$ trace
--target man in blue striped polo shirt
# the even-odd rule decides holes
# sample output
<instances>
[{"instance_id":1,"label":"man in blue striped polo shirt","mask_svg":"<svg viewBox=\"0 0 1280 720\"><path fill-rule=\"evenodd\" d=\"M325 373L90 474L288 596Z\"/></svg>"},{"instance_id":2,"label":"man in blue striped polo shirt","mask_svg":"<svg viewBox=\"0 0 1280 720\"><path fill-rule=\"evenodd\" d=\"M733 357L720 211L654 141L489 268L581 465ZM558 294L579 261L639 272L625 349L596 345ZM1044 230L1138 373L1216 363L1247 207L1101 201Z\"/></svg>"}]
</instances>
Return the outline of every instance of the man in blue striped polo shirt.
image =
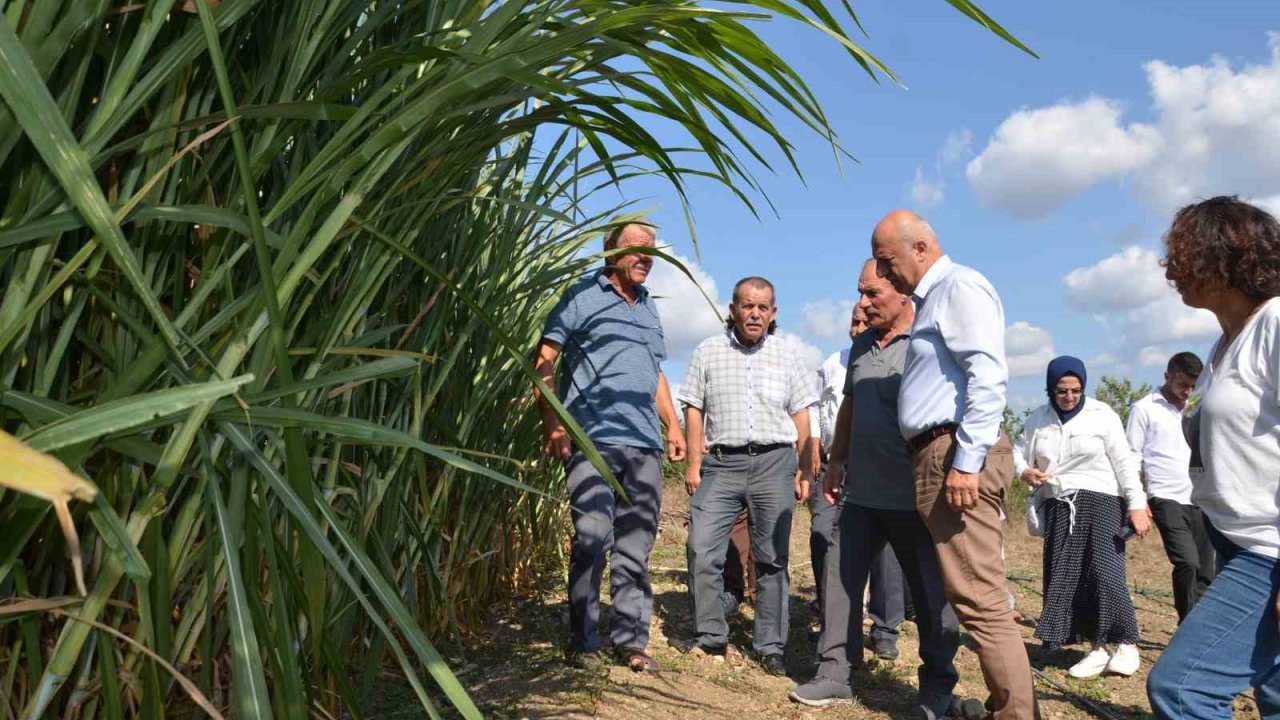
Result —
<instances>
[{"instance_id":1,"label":"man in blue striped polo shirt","mask_svg":"<svg viewBox=\"0 0 1280 720\"><path fill-rule=\"evenodd\" d=\"M614 650L633 671L656 670L656 664L646 652L653 601L647 562L656 536L662 493L662 422L667 428L667 450L673 461L683 460L685 444L661 365L667 354L657 308L643 284L653 264L652 255L626 251L609 254L606 267L581 279L564 294L546 322L534 367L548 385L554 384L560 360L558 395L575 421L581 425L625 491L629 502L621 503L604 477L572 443L557 414L543 402L544 453L565 462L574 532L569 567L570 635L567 657L572 665L602 671L598 632L600 588L606 553L611 552L611 596L610 635ZM605 237L605 251L655 245L654 227L645 220L618 225Z\"/></svg>"}]
</instances>

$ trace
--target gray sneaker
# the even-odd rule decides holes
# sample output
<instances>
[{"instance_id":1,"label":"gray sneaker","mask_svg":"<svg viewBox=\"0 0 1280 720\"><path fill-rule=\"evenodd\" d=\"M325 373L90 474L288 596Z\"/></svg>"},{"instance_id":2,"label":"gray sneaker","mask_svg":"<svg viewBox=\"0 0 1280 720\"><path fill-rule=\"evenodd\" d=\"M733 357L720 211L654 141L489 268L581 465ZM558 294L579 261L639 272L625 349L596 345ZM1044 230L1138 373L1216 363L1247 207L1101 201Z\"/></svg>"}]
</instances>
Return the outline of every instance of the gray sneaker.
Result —
<instances>
[{"instance_id":1,"label":"gray sneaker","mask_svg":"<svg viewBox=\"0 0 1280 720\"><path fill-rule=\"evenodd\" d=\"M791 690L788 695L791 700L812 707L824 707L836 704L848 704L852 702L852 691L848 684L821 678L816 678Z\"/></svg>"}]
</instances>

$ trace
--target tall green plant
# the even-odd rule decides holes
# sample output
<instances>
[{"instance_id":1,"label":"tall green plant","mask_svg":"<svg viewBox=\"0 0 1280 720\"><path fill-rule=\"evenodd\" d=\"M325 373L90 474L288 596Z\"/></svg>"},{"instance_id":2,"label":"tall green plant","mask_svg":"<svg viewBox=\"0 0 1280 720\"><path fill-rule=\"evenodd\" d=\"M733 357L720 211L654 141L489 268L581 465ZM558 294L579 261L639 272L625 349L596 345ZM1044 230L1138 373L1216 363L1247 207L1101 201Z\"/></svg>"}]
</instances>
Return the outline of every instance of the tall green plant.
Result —
<instances>
[{"instance_id":1,"label":"tall green plant","mask_svg":"<svg viewBox=\"0 0 1280 720\"><path fill-rule=\"evenodd\" d=\"M497 593L528 580L556 559L564 504L555 471L539 460L528 353L558 290L601 258L589 255L614 211L585 214L586 196L640 173L660 173L681 190L689 172L715 178L753 202L750 166L764 160L760 137L794 164L790 145L758 97L832 139L828 120L800 77L751 30L767 13L803 22L835 39L873 77L888 70L858 46L821 0L755 0L706 5L690 0L289 0L149 0L7 0L0 11L0 159L6 180L0 217L0 422L25 439L64 438L46 448L101 489L95 507L79 517L90 589L83 601L24 604L0 615L0 707L8 717L158 718L208 700L239 718L358 714L380 671L394 662L431 716L442 701L467 718L480 715L429 639L462 631ZM48 504L6 492L0 501L0 591L46 598L70 594L69 562ZM647 128L655 117L686 129L695 152L666 147ZM1007 34L965 0L948 2L1009 40ZM152 412L154 397L191 398L170 412ZM234 383L232 396L192 394L211 383Z\"/></svg>"}]
</instances>

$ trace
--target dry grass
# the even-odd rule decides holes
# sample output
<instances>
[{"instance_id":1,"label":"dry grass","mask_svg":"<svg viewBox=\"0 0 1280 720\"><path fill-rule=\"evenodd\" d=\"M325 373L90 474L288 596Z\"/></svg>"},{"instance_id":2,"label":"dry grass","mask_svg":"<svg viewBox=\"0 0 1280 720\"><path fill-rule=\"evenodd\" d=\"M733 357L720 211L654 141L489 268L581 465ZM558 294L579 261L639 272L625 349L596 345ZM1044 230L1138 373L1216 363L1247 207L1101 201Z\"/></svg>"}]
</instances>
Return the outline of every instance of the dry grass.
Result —
<instances>
[{"instance_id":1,"label":"dry grass","mask_svg":"<svg viewBox=\"0 0 1280 720\"><path fill-rule=\"evenodd\" d=\"M913 623L902 626L901 657L894 665L872 664L859 680L855 704L817 711L788 702L786 692L809 675L815 664L815 643L808 638L808 603L815 591L807 544L808 511L798 510L792 537L792 634L787 657L797 671L792 679L769 677L749 658L720 662L683 657L667 645L667 637L686 637L691 631L690 609L684 583L684 548L687 501L681 488L668 486L662 528L651 561L655 585L656 607L650 651L664 667L658 675L638 675L616 666L605 679L566 669L559 659L559 645L567 621L561 578L547 578L547 589L538 597L513 603L504 614L520 622L495 623L482 645L472 647L470 662L478 669L463 678L488 716L500 718L657 718L794 719L817 715L833 719L889 719L906 717L914 690L918 641ZM1070 679L1065 670L1085 652L1078 647L1047 654L1033 637L1030 621L1024 631L1033 665L1051 679L1081 695L1115 718L1151 718L1145 691L1146 673L1177 625L1169 589L1169 567L1157 533L1130 544L1129 573L1142 636L1143 668L1133 678L1105 677L1081 681ZM1028 536L1015 516L1007 532L1007 566L1019 610L1032 620L1040 614L1041 541ZM1045 718L1096 718L1048 683L1036 683ZM956 692L964 697L986 697L976 656L966 640L956 659L962 678ZM735 645L750 647L750 608L731 622ZM1259 717L1251 701L1243 697L1237 704L1237 719Z\"/></svg>"}]
</instances>

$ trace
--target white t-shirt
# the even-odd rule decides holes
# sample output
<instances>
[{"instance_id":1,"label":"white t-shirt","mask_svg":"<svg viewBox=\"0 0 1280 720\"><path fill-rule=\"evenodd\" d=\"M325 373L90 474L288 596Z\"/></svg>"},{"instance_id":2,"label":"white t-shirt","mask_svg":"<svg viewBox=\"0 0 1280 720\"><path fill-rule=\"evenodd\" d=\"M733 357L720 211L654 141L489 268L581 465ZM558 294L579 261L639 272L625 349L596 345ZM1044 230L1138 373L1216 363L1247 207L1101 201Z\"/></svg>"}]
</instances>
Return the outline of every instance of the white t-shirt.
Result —
<instances>
[{"instance_id":1,"label":"white t-shirt","mask_svg":"<svg viewBox=\"0 0 1280 720\"><path fill-rule=\"evenodd\" d=\"M1199 402L1191 411L1199 414L1200 448L1206 470L1202 478L1194 480L1192 501L1201 508L1214 527L1238 547L1272 558L1280 557L1280 298L1272 298L1250 319L1216 364L1207 365L1196 387ZM1215 358L1220 339L1209 356Z\"/></svg>"},{"instance_id":2,"label":"white t-shirt","mask_svg":"<svg viewBox=\"0 0 1280 720\"><path fill-rule=\"evenodd\" d=\"M1129 444L1139 459L1145 478L1148 497L1170 500L1188 506L1191 502L1191 482L1189 471L1191 452L1182 428L1182 413L1157 390L1138 400L1131 407L1126 432Z\"/></svg>"}]
</instances>

